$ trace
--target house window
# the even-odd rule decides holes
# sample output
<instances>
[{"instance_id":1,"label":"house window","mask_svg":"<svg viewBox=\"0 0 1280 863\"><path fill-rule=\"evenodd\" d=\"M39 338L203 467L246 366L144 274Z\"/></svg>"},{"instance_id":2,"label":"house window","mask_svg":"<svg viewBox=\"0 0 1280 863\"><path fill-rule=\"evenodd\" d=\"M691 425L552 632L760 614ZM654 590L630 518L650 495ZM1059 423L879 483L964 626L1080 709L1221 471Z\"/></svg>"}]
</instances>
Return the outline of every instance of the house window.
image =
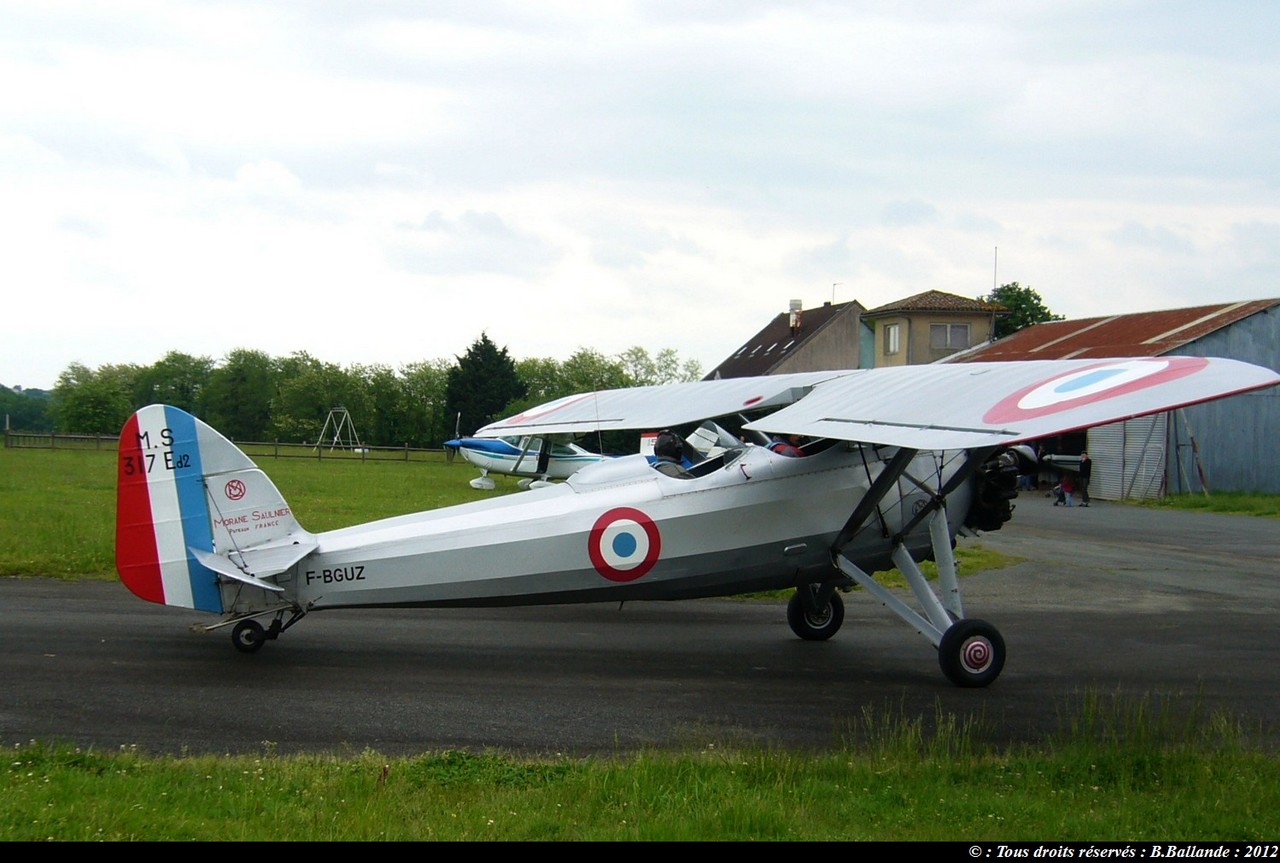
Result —
<instances>
[{"instance_id":1,"label":"house window","mask_svg":"<svg viewBox=\"0 0 1280 863\"><path fill-rule=\"evenodd\" d=\"M899 336L899 324L894 323L885 326L884 335L884 355L893 355L898 353L900 349Z\"/></svg>"},{"instance_id":2,"label":"house window","mask_svg":"<svg viewBox=\"0 0 1280 863\"><path fill-rule=\"evenodd\" d=\"M930 348L937 350L946 349L955 350L970 347L970 328L968 324L930 324Z\"/></svg>"}]
</instances>

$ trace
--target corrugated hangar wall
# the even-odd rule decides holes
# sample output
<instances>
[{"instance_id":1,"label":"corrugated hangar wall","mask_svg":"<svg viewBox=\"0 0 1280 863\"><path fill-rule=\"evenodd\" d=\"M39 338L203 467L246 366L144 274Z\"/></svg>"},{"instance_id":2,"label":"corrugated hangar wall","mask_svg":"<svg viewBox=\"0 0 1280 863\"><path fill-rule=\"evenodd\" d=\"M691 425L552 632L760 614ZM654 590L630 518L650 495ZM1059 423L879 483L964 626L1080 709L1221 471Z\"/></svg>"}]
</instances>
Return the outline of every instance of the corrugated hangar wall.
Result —
<instances>
[{"instance_id":1,"label":"corrugated hangar wall","mask_svg":"<svg viewBox=\"0 0 1280 863\"><path fill-rule=\"evenodd\" d=\"M1280 493L1280 387L1269 388L1183 409L1176 421L1170 423L1168 444L1170 455L1166 476L1170 492L1203 491L1201 468L1209 492L1249 492ZM1280 371L1280 307L1274 306L1174 351L1177 355L1229 357Z\"/></svg>"}]
</instances>

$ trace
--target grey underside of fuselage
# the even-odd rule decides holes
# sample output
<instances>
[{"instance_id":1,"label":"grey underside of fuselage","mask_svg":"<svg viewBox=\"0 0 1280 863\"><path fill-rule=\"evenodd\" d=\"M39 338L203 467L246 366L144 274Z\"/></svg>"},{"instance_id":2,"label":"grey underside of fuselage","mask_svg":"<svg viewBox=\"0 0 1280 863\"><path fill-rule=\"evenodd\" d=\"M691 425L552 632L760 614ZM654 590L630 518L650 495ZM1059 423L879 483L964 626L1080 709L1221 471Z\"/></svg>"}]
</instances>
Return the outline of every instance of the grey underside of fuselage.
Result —
<instances>
[{"instance_id":1,"label":"grey underside of fuselage","mask_svg":"<svg viewBox=\"0 0 1280 863\"><path fill-rule=\"evenodd\" d=\"M310 605L315 610L346 607L482 607L648 600L668 600L731 595L791 587L801 582L822 579L832 573L830 554L822 538L814 537L808 545L817 551L783 557L775 543L690 556L677 561L661 562L643 578L630 582L608 582L590 568L566 572L501 576L480 580L387 588L347 589L317 596Z\"/></svg>"}]
</instances>

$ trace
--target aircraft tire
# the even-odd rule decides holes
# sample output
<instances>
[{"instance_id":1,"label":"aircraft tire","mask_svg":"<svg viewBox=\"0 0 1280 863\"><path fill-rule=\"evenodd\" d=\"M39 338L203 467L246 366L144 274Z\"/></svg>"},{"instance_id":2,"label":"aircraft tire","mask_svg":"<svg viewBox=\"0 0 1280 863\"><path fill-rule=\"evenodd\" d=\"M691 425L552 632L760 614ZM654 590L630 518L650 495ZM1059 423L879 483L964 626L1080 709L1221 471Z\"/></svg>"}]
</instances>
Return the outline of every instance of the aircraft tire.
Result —
<instances>
[{"instance_id":1,"label":"aircraft tire","mask_svg":"<svg viewBox=\"0 0 1280 863\"><path fill-rule=\"evenodd\" d=\"M938 649L940 666L945 676L956 686L968 688L985 687L994 681L1002 671L1006 655L1005 644L999 631L989 623L978 619L962 619L953 623L943 634Z\"/></svg>"},{"instance_id":2,"label":"aircraft tire","mask_svg":"<svg viewBox=\"0 0 1280 863\"><path fill-rule=\"evenodd\" d=\"M826 607L818 613L812 613L806 610L805 604L799 590L812 590L811 586L803 586L788 600L787 613L787 620L794 633L803 640L822 641L831 638L841 627L844 616L843 600L838 593L833 593Z\"/></svg>"},{"instance_id":3,"label":"aircraft tire","mask_svg":"<svg viewBox=\"0 0 1280 863\"><path fill-rule=\"evenodd\" d=\"M248 619L238 622L232 629L232 640L236 649L243 653L254 653L262 647L266 640L264 628L255 620Z\"/></svg>"}]
</instances>

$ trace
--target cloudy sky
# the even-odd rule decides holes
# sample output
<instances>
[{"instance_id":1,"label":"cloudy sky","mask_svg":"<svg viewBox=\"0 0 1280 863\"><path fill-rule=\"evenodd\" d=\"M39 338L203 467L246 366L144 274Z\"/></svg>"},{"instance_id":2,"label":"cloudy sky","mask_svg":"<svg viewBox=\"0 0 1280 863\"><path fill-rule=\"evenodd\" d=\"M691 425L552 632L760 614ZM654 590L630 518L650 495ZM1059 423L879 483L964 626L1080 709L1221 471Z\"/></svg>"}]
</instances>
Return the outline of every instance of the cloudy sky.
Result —
<instances>
[{"instance_id":1,"label":"cloudy sky","mask_svg":"<svg viewBox=\"0 0 1280 863\"><path fill-rule=\"evenodd\" d=\"M390 366L460 355L483 332L514 356L565 359L581 346L612 354L636 345L714 366L796 298L807 306L855 300L870 308L931 288L974 298L1010 281L1034 288L1052 311L1073 318L1280 295L1280 2L1028 0L1021 2L781 2L666 0L655 2L337 2L0 1L0 384L49 388L68 364L154 363L172 349L217 360L238 347L284 356L300 350L328 363Z\"/></svg>"}]
</instances>

